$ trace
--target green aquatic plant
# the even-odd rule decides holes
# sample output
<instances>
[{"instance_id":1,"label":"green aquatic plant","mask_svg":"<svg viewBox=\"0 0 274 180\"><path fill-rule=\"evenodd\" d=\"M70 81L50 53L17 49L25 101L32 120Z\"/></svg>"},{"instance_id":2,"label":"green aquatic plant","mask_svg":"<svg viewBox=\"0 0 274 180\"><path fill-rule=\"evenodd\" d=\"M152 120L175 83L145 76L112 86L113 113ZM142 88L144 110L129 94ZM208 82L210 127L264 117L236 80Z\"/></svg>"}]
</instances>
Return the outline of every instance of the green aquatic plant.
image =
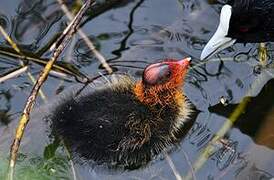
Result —
<instances>
[{"instance_id":1,"label":"green aquatic plant","mask_svg":"<svg viewBox=\"0 0 274 180\"><path fill-rule=\"evenodd\" d=\"M71 172L71 168L69 163L69 159L64 155L60 153L55 154L54 152L54 148L52 149L52 144L48 146L47 147L51 146L51 148L45 148L46 153L46 157L44 151L44 156L35 155L31 154L24 154L22 153L18 154L18 158L17 165L15 169L14 178L16 180L29 179L42 180L67 179L71 179L72 175ZM0 179L4 179L7 177L8 161L8 157L2 156L0 154ZM48 156L50 154L53 156Z\"/></svg>"}]
</instances>

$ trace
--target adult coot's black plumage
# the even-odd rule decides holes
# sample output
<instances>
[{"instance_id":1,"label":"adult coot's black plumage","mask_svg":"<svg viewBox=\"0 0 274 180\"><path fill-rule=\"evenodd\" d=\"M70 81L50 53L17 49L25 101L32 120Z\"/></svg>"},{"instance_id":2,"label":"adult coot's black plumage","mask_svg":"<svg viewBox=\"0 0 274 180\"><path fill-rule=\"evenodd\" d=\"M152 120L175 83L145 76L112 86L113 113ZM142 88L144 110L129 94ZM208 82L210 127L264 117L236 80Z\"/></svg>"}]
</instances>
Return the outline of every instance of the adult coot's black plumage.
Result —
<instances>
[{"instance_id":1,"label":"adult coot's black plumage","mask_svg":"<svg viewBox=\"0 0 274 180\"><path fill-rule=\"evenodd\" d=\"M150 65L144 69L142 80L136 82L128 76L124 76L99 87L90 93L70 98L57 107L51 116L53 132L61 137L69 148L73 155L88 160L92 160L98 163L105 163L109 165L120 165L126 167L139 166L146 163L155 155L166 149L170 145L179 141L178 135L187 121L190 114L190 108L185 96L182 91L182 87L185 75L188 69L190 57L179 61L171 60L166 60L162 62Z\"/></svg>"},{"instance_id":2,"label":"adult coot's black plumage","mask_svg":"<svg viewBox=\"0 0 274 180\"><path fill-rule=\"evenodd\" d=\"M274 41L274 0L229 0L227 4L223 6L221 11L220 18L220 22L217 30L213 36L207 44L203 50L201 56L201 60L206 59L216 53L230 46L236 42L242 43L246 43Z\"/></svg>"}]
</instances>

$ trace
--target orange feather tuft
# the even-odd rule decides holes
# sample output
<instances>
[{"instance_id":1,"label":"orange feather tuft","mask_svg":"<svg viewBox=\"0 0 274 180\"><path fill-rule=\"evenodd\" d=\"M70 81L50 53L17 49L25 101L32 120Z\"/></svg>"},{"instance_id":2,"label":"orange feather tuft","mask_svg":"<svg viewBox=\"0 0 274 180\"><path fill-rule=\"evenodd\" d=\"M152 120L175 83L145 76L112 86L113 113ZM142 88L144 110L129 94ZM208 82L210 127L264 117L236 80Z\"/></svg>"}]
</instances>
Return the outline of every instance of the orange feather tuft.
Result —
<instances>
[{"instance_id":1,"label":"orange feather tuft","mask_svg":"<svg viewBox=\"0 0 274 180\"><path fill-rule=\"evenodd\" d=\"M134 92L137 98L143 103L147 105L153 106L159 104L164 106L165 105L180 104L184 102L185 98L180 87L182 87L184 78L186 73L186 69L182 69L181 67L177 66L171 66L173 74L171 78L167 83L146 87L142 81L137 82L134 88Z\"/></svg>"}]
</instances>

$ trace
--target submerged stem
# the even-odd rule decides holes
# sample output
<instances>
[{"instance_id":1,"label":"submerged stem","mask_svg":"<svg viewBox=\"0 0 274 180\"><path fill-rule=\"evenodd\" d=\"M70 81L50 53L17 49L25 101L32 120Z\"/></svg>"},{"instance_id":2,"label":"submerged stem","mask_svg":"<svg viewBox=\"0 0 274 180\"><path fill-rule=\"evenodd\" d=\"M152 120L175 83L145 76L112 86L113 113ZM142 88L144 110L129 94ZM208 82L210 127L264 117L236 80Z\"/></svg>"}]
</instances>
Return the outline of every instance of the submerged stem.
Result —
<instances>
[{"instance_id":1,"label":"submerged stem","mask_svg":"<svg viewBox=\"0 0 274 180\"><path fill-rule=\"evenodd\" d=\"M35 103L35 100L37 96L39 90L43 84L46 80L51 69L53 65L59 56L63 51L73 35L75 34L82 18L84 14L91 5L93 1L89 0L87 0L73 20L70 24L66 35L62 40L62 42L58 45L53 53L52 57L40 74L38 79L32 90L30 95L27 100L26 104L20 119L18 126L16 130L16 134L10 151L10 158L9 167L8 178L9 180L13 180L15 164L16 162L18 150L26 127L29 121L30 113Z\"/></svg>"}]
</instances>

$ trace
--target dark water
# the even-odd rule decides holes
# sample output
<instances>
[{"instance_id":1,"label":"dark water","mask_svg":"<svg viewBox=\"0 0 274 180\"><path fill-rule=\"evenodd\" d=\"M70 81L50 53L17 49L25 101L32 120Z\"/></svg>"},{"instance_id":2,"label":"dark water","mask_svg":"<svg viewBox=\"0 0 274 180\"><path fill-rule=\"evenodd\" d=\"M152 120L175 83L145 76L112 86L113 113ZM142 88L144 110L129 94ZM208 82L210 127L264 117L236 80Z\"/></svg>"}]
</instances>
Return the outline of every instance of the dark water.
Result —
<instances>
[{"instance_id":1,"label":"dark water","mask_svg":"<svg viewBox=\"0 0 274 180\"><path fill-rule=\"evenodd\" d=\"M274 115L273 100L274 84L273 80L274 72L273 67L259 68L257 44L237 44L225 50L205 64L198 66L201 50L216 28L218 23L218 13L222 4L211 4L203 0L135 0L124 3L99 15L83 24L83 29L96 45L102 54L108 59L108 63L118 72L125 72L139 79L143 68L149 63L168 57L179 58L189 56L193 57L192 68L187 77L184 89L187 96L200 112L192 128L178 148L171 152L168 156L175 166L178 173L183 177L191 170L190 164L195 162L204 148L220 128L236 106L246 95L255 96L245 112L240 118L239 123L227 133L223 143L216 145L216 152L209 158L201 169L195 173L195 179L270 179L274 174L274 145L273 141ZM3 0L0 6L0 23L20 47L26 51L36 54L65 26L66 19L60 10L57 2L42 0L9 1ZM49 130L46 122L41 120L46 109L41 108L33 113L33 118L28 127L23 141L17 166L18 172L24 172L34 179L45 178L52 179L57 178L72 179L72 171L62 148L58 148L55 159L51 157L49 148L55 149L55 145L48 136ZM0 84L0 156L2 160L0 164L0 176L4 171L10 145L20 113L31 90L32 85L26 73ZM126 172L107 171L103 167L75 164L76 174L81 179L176 179L167 157L161 156L144 168ZM72 63L82 72L91 76L96 76L104 70L80 37L76 36L60 59ZM36 107L44 104L50 104L58 92L78 83L72 78L64 79L51 75L42 88L48 99L46 103L39 96ZM4 55L0 52L0 73L2 74L18 66L18 59ZM34 63L29 71L36 76L42 68ZM273 43L267 43L270 65L272 62L272 55ZM8 47L7 42L0 36L1 48ZM48 50L39 55L48 59L51 55ZM227 101L228 107L218 104L223 97ZM35 171L42 176L35 176Z\"/></svg>"}]
</instances>

